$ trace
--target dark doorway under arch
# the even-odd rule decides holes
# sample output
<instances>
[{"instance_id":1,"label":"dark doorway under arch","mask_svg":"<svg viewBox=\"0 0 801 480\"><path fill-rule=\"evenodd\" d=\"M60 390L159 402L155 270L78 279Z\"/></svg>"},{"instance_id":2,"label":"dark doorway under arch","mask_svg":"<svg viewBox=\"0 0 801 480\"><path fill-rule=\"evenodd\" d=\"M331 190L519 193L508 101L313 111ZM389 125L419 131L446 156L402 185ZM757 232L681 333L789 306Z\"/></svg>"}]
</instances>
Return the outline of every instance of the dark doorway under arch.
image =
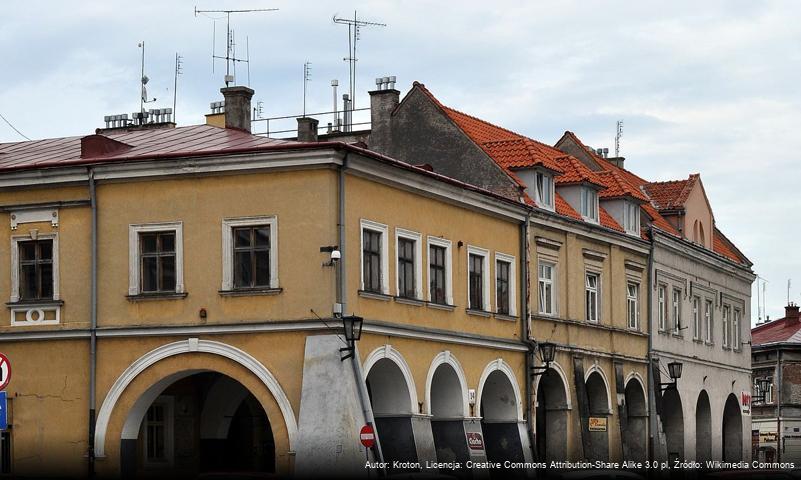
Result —
<instances>
[{"instance_id":1,"label":"dark doorway under arch","mask_svg":"<svg viewBox=\"0 0 801 480\"><path fill-rule=\"evenodd\" d=\"M549 369L540 378L537 388L536 401L536 448L538 460L555 461L563 461L567 459L567 452L568 408L566 392L566 387L561 377L555 369Z\"/></svg>"},{"instance_id":2,"label":"dark doorway under arch","mask_svg":"<svg viewBox=\"0 0 801 480\"><path fill-rule=\"evenodd\" d=\"M734 394L729 394L726 401L723 414L722 425L722 450L723 460L727 462L737 462L742 460L743 440L743 431L740 407L737 398Z\"/></svg>"},{"instance_id":3,"label":"dark doorway under arch","mask_svg":"<svg viewBox=\"0 0 801 480\"><path fill-rule=\"evenodd\" d=\"M437 367L432 378L430 389L431 413L431 427L438 462L459 462L463 464L470 459L464 425L464 393L456 370L450 364L444 363Z\"/></svg>"},{"instance_id":4,"label":"dark doorway under arch","mask_svg":"<svg viewBox=\"0 0 801 480\"><path fill-rule=\"evenodd\" d=\"M216 472L274 473L276 468L275 444L269 420L261 404L248 389L232 378L219 373L204 371L183 376L169 385L146 407L136 438L122 439L121 450L122 476L133 478L161 477L180 478L194 478L201 474Z\"/></svg>"},{"instance_id":5,"label":"dark doorway under arch","mask_svg":"<svg viewBox=\"0 0 801 480\"><path fill-rule=\"evenodd\" d=\"M625 402L627 418L627 427L623 434L627 452L625 458L636 461L642 461L646 460L647 454L647 409L644 390L641 383L633 379L628 382L625 388Z\"/></svg>"},{"instance_id":6,"label":"dark doorway under arch","mask_svg":"<svg viewBox=\"0 0 801 480\"><path fill-rule=\"evenodd\" d=\"M696 442L696 461L703 462L711 459L712 437L711 411L709 397L704 389L699 394L696 406L696 434L695 438Z\"/></svg>"},{"instance_id":7,"label":"dark doorway under arch","mask_svg":"<svg viewBox=\"0 0 801 480\"><path fill-rule=\"evenodd\" d=\"M587 377L586 386L590 417L601 417L606 419L610 416L609 403L609 398L607 392L606 383L601 375L598 371L594 371ZM590 460L608 460L609 456L609 443L608 439L609 431L609 423L607 420L607 428L603 431L589 431L591 450L585 453L585 457Z\"/></svg>"},{"instance_id":8,"label":"dark doorway under arch","mask_svg":"<svg viewBox=\"0 0 801 480\"><path fill-rule=\"evenodd\" d=\"M661 415L664 433L666 437L667 452L667 456L670 461L685 459L684 446L684 435L683 412L680 395L675 388L669 388L663 393L662 404L662 413Z\"/></svg>"}]
</instances>

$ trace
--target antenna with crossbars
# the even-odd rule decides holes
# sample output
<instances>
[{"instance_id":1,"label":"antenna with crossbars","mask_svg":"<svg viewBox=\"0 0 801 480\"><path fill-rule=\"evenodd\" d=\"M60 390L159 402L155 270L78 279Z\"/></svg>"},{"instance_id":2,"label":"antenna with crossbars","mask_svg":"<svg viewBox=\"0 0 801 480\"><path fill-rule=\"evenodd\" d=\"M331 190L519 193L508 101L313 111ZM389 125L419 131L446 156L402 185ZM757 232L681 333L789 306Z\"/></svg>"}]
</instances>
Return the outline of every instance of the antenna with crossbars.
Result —
<instances>
[{"instance_id":1,"label":"antenna with crossbars","mask_svg":"<svg viewBox=\"0 0 801 480\"><path fill-rule=\"evenodd\" d=\"M236 63L244 63L248 64L248 74L249 72L249 51L246 59L236 58L234 35L230 25L230 17L232 13L244 13L267 12L280 10L278 8L258 9L224 10L199 10L195 6L194 13L196 17L199 14L205 15L211 13L224 13L226 16L227 29L226 44L226 51L225 56L217 55L214 49L217 40L213 39L213 44L212 59L226 60L226 73L224 78L226 87L235 82L235 67ZM213 31L216 37L216 24Z\"/></svg>"},{"instance_id":2,"label":"antenna with crossbars","mask_svg":"<svg viewBox=\"0 0 801 480\"><path fill-rule=\"evenodd\" d=\"M360 28L369 26L386 27L387 25L383 23L363 21L358 19L356 11L354 11L353 18L341 18L334 15L333 20L334 23L348 25L348 38L349 52L347 57L342 60L349 62L349 88L351 109L355 109L355 92L356 70L356 63L357 59L356 54L356 49L357 42L360 38Z\"/></svg>"},{"instance_id":3,"label":"antenna with crossbars","mask_svg":"<svg viewBox=\"0 0 801 480\"><path fill-rule=\"evenodd\" d=\"M620 157L620 140L622 136L623 126L623 120L618 120L616 125L615 148L615 157Z\"/></svg>"}]
</instances>

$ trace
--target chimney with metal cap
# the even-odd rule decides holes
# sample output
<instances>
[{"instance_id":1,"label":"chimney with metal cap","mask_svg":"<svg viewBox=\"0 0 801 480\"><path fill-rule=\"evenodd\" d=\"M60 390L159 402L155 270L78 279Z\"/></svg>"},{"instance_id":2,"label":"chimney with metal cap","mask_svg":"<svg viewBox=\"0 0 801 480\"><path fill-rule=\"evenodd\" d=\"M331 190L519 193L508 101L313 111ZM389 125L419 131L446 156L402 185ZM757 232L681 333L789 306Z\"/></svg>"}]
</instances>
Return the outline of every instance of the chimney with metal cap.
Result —
<instances>
[{"instance_id":1,"label":"chimney with metal cap","mask_svg":"<svg viewBox=\"0 0 801 480\"><path fill-rule=\"evenodd\" d=\"M396 77L394 76L376 78L376 89L369 92L370 97L371 119L371 131L369 139L369 145L372 150L387 152L390 147L391 139L391 114L398 105L399 101L400 92L395 89Z\"/></svg>"},{"instance_id":2,"label":"chimney with metal cap","mask_svg":"<svg viewBox=\"0 0 801 480\"><path fill-rule=\"evenodd\" d=\"M229 128L241 130L250 133L251 131L251 100L255 91L245 86L222 87L220 90L224 97L225 103L224 111L225 115L225 128Z\"/></svg>"}]
</instances>

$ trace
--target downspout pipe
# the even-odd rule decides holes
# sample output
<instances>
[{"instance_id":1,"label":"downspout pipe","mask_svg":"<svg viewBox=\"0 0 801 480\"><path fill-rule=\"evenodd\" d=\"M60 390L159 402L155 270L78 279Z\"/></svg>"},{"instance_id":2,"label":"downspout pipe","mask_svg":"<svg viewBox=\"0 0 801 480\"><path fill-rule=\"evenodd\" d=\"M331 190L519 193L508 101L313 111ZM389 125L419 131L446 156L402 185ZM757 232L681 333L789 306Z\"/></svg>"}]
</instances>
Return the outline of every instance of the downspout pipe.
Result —
<instances>
[{"instance_id":1,"label":"downspout pipe","mask_svg":"<svg viewBox=\"0 0 801 480\"><path fill-rule=\"evenodd\" d=\"M338 277L337 300L341 307L342 314L346 315L347 299L347 266L346 223L346 184L345 179L349 153L345 152L339 171L339 187L338 244L341 256L338 265ZM357 387L360 404L366 423L374 428L375 436L375 443L374 458L377 454L378 461L383 465L384 459L380 441L379 433L375 427L375 422L363 374L358 347L354 345L354 351L350 361ZM387 474L383 466L382 473Z\"/></svg>"},{"instance_id":2,"label":"downspout pipe","mask_svg":"<svg viewBox=\"0 0 801 480\"><path fill-rule=\"evenodd\" d=\"M90 309L90 338L89 371L89 404L88 447L88 478L95 478L95 437L96 415L96 376L97 354L97 310L98 302L97 297L98 245L97 238L98 234L97 215L98 208L97 203L94 171L90 168L88 172L88 177L91 213L91 254Z\"/></svg>"},{"instance_id":3,"label":"downspout pipe","mask_svg":"<svg viewBox=\"0 0 801 480\"><path fill-rule=\"evenodd\" d=\"M648 457L649 461L655 460L655 435L658 430L656 412L656 402L655 395L661 395L661 391L658 390L654 384L655 380L652 374L653 348L653 294L654 254L655 236L653 227L648 226L648 237L650 241L649 249L647 279L647 303L648 307L647 314L648 336L648 367L646 372L648 380L649 396L648 409L649 407L649 428Z\"/></svg>"},{"instance_id":4,"label":"downspout pipe","mask_svg":"<svg viewBox=\"0 0 801 480\"><path fill-rule=\"evenodd\" d=\"M520 234L520 260L521 269L520 275L521 321L521 340L530 346L525 358L525 383L526 413L527 430L532 458L537 459L537 452L535 441L533 413L534 397L532 375L531 375L535 353L531 349L531 342L532 336L530 314L531 310L530 299L530 247L529 228L531 219L530 211L527 211L524 221L521 225Z\"/></svg>"}]
</instances>

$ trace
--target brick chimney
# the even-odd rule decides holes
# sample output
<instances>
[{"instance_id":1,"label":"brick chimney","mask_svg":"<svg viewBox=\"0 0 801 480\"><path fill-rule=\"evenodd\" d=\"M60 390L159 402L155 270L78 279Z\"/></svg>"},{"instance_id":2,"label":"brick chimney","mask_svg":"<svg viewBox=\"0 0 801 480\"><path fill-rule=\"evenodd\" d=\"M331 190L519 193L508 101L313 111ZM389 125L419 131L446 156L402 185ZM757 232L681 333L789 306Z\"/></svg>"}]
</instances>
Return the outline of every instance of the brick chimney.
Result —
<instances>
[{"instance_id":1,"label":"brick chimney","mask_svg":"<svg viewBox=\"0 0 801 480\"><path fill-rule=\"evenodd\" d=\"M297 118L298 130L297 140L300 142L318 142L318 128L319 120L309 117L301 117Z\"/></svg>"},{"instance_id":2,"label":"brick chimney","mask_svg":"<svg viewBox=\"0 0 801 480\"><path fill-rule=\"evenodd\" d=\"M385 152L389 151L391 140L391 113L396 108L399 103L400 92L394 88L395 84L395 76L391 77L380 77L376 79L377 89L369 92L370 98L371 120L371 131L369 141L370 148L376 151Z\"/></svg>"},{"instance_id":3,"label":"brick chimney","mask_svg":"<svg viewBox=\"0 0 801 480\"><path fill-rule=\"evenodd\" d=\"M229 128L241 130L251 133L251 99L255 91L245 86L222 87L220 90L224 97L225 101L225 128Z\"/></svg>"},{"instance_id":4,"label":"brick chimney","mask_svg":"<svg viewBox=\"0 0 801 480\"><path fill-rule=\"evenodd\" d=\"M785 325L797 325L799 322L799 306L791 302L790 304L785 307Z\"/></svg>"},{"instance_id":5,"label":"brick chimney","mask_svg":"<svg viewBox=\"0 0 801 480\"><path fill-rule=\"evenodd\" d=\"M625 157L610 157L606 159L611 163L620 168L624 168Z\"/></svg>"}]
</instances>

